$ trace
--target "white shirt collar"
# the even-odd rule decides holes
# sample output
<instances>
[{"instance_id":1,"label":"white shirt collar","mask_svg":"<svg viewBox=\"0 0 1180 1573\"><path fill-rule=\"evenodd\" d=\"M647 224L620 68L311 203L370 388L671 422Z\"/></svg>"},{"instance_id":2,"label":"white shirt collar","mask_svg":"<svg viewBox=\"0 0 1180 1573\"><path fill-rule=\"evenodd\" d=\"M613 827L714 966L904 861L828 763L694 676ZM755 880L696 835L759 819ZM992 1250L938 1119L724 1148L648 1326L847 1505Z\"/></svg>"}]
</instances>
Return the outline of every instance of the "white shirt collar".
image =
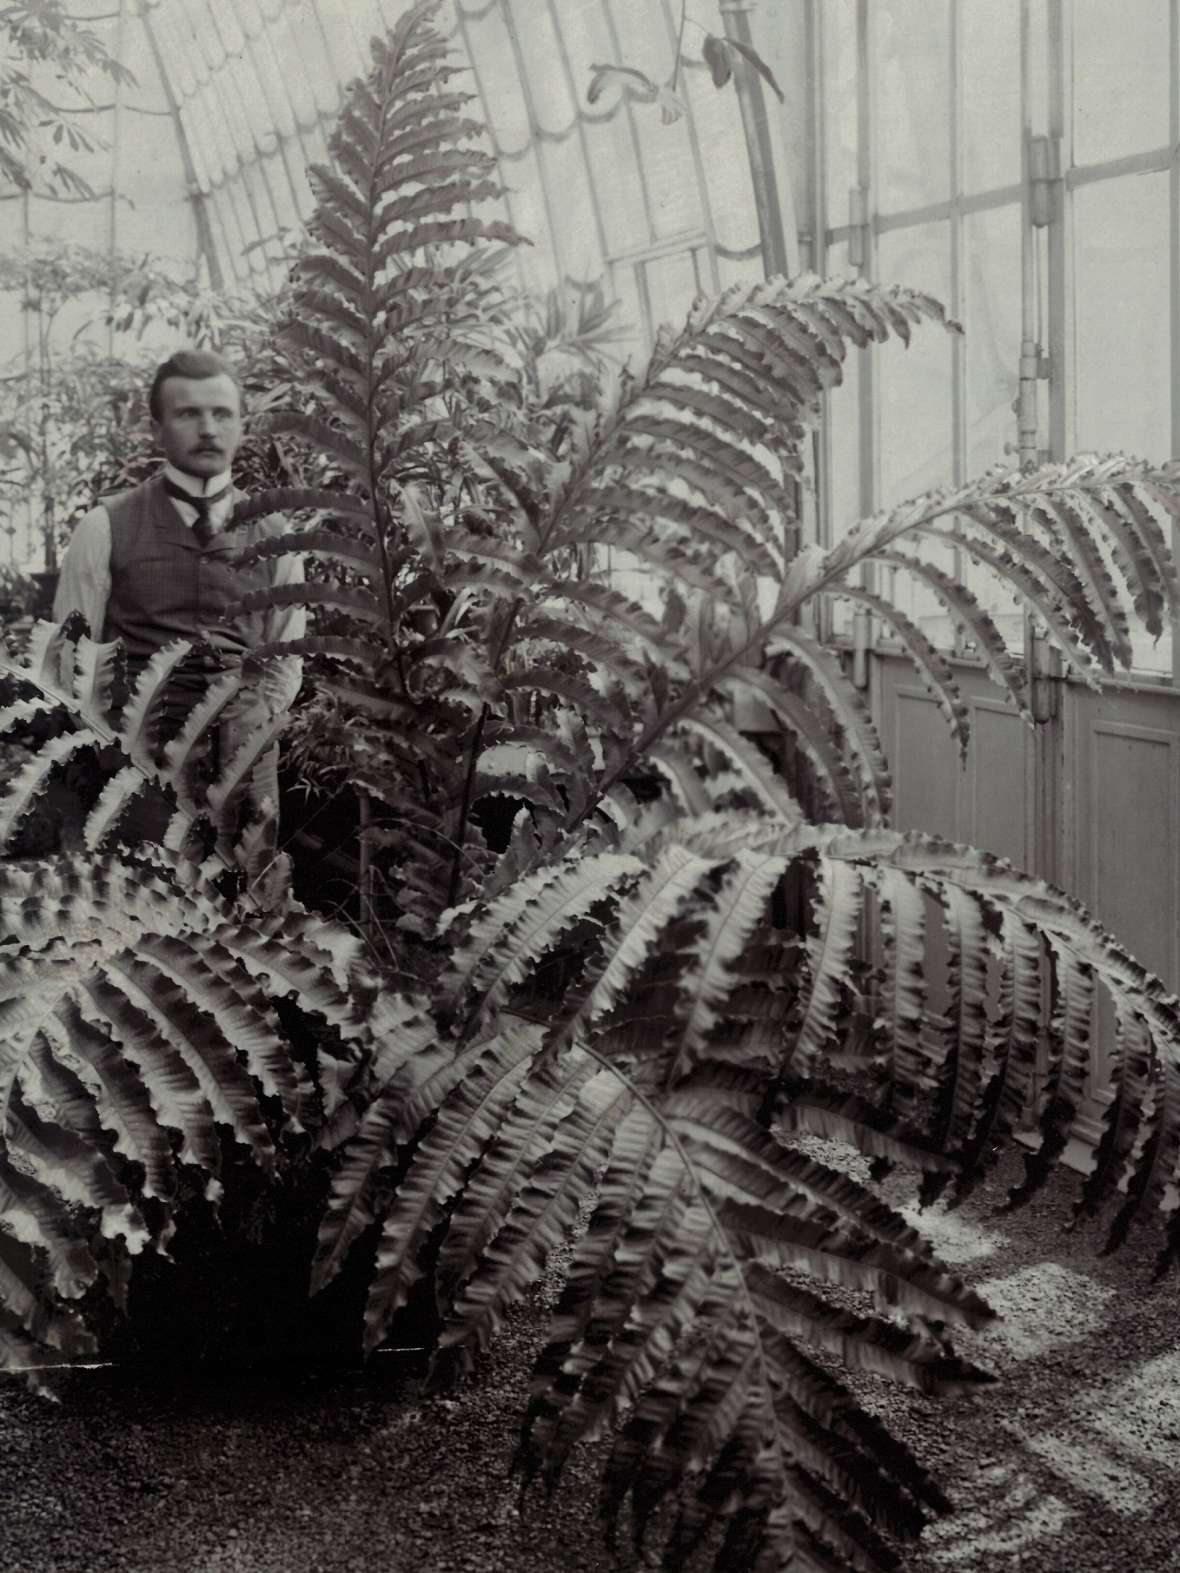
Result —
<instances>
[{"instance_id":1,"label":"white shirt collar","mask_svg":"<svg viewBox=\"0 0 1180 1573\"><path fill-rule=\"evenodd\" d=\"M163 475L176 486L194 496L203 496L215 498L230 488L232 484L231 472L227 470L203 480L180 470L167 461L163 466Z\"/></svg>"}]
</instances>

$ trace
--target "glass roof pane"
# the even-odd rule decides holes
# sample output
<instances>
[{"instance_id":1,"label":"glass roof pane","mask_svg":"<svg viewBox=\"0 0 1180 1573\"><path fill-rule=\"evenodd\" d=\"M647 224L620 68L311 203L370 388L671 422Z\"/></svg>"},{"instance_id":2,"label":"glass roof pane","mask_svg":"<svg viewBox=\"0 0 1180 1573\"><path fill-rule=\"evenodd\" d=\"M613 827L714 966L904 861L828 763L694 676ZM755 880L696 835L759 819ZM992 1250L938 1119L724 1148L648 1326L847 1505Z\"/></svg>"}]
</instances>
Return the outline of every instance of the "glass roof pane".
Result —
<instances>
[{"instance_id":1,"label":"glass roof pane","mask_svg":"<svg viewBox=\"0 0 1180 1573\"><path fill-rule=\"evenodd\" d=\"M578 101L584 112L589 108L585 96L590 78L590 69L594 64L609 63L615 59L611 32L600 0L558 0L557 15L575 83Z\"/></svg>"},{"instance_id":2,"label":"glass roof pane","mask_svg":"<svg viewBox=\"0 0 1180 1573\"><path fill-rule=\"evenodd\" d=\"M496 137L498 148L508 154L518 152L529 140L531 132L526 101L518 76L511 41L500 5L496 3L477 21L466 25L468 52L477 69L489 120Z\"/></svg>"},{"instance_id":3,"label":"glass roof pane","mask_svg":"<svg viewBox=\"0 0 1180 1573\"><path fill-rule=\"evenodd\" d=\"M758 229L739 105L735 93L715 90L709 76L694 71L689 74L689 96L701 157L705 201L700 204L701 222L707 229L710 224L718 242L729 249L742 249L758 241ZM694 191L700 188L695 168L687 178Z\"/></svg>"},{"instance_id":4,"label":"glass roof pane","mask_svg":"<svg viewBox=\"0 0 1180 1573\"><path fill-rule=\"evenodd\" d=\"M1119 24L1111 26L1112 7L1103 0L1076 0L1073 8L1074 78L1074 159L1081 165L1159 147L1169 141L1169 0L1121 0L1116 9Z\"/></svg>"},{"instance_id":5,"label":"glass roof pane","mask_svg":"<svg viewBox=\"0 0 1180 1573\"><path fill-rule=\"evenodd\" d=\"M877 130L879 206L882 211L896 211L921 206L949 194L950 25L948 0L890 0L889 6L871 8L875 40L873 72L879 96Z\"/></svg>"},{"instance_id":6,"label":"glass roof pane","mask_svg":"<svg viewBox=\"0 0 1180 1573\"><path fill-rule=\"evenodd\" d=\"M960 8L960 54L963 76L963 133L965 190L972 191L1013 183L1020 179L1021 116L1020 111L1020 79L1011 62L1019 59L1019 13L1016 7L1000 6L986 9L969 5Z\"/></svg>"},{"instance_id":7,"label":"glass roof pane","mask_svg":"<svg viewBox=\"0 0 1180 1573\"><path fill-rule=\"evenodd\" d=\"M560 250L563 270L582 280L598 276L602 271L603 255L595 218L595 199L579 139L573 135L563 141L545 144L543 152L551 196L550 205L557 233L555 239Z\"/></svg>"},{"instance_id":8,"label":"glass roof pane","mask_svg":"<svg viewBox=\"0 0 1180 1573\"><path fill-rule=\"evenodd\" d=\"M608 248L612 255L626 253L648 243L650 235L645 189L636 167L636 143L628 114L624 109L609 119L588 125L586 138L589 162L604 187L602 210Z\"/></svg>"},{"instance_id":9,"label":"glass roof pane","mask_svg":"<svg viewBox=\"0 0 1180 1573\"><path fill-rule=\"evenodd\" d=\"M826 0L820 15L823 32L823 110L828 170L828 208L832 223L848 223L848 193L856 184L856 156L857 136L856 0Z\"/></svg>"},{"instance_id":10,"label":"glass roof pane","mask_svg":"<svg viewBox=\"0 0 1180 1573\"><path fill-rule=\"evenodd\" d=\"M533 100L538 128L543 132L566 134L577 117L578 106L573 97L559 38L553 24L551 7L542 0L508 0L504 0L505 7L514 20L521 61L520 69Z\"/></svg>"}]
</instances>

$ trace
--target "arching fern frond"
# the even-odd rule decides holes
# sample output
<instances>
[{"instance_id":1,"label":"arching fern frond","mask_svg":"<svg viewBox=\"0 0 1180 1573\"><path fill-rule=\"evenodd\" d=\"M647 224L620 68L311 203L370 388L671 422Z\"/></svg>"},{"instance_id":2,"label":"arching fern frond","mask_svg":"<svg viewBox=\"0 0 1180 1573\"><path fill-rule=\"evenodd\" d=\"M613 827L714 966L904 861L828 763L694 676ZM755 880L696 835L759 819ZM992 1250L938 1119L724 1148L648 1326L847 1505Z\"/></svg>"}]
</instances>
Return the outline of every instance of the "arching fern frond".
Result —
<instances>
[{"instance_id":1,"label":"arching fern frond","mask_svg":"<svg viewBox=\"0 0 1180 1573\"><path fill-rule=\"evenodd\" d=\"M375 1346L422 1273L421 1246L435 1235L443 1348L482 1348L509 1306L535 1284L588 1194L594 1197L535 1376L522 1456L529 1472L554 1479L579 1437L613 1435L602 1491L608 1519L629 1503L633 1533L642 1536L664 1498L675 1497L664 1555L746 1514L751 1557L781 1556L802 1537L813 1554L866 1567L891 1565L881 1534L914 1535L940 1496L919 1468L811 1358L808 1347L936 1394L984 1380L931 1327L985 1322L990 1312L872 1189L794 1146L796 1132L854 1142L865 1154L923 1172L928 1190L971 1183L996 1140L1024 1120L1040 1037L1056 1042L1039 1102L1040 1138L1021 1194L1040 1184L1070 1142L1086 1141L1082 1102L1097 987L1114 1002L1124 1069L1083 1197L1085 1207L1104 1204L1121 1175L1130 1210L1152 1205L1168 1225L1170 1252L1180 1247L1173 1169L1180 1139L1180 1006L1074 902L994 858L929 837L722 815L693 826L666 812L616 838L626 852L600 851L517 878L492 902L456 916L467 936L447 985L469 1028L482 989L497 1026L450 1059L434 1044L418 1077L405 1064L374 1097L354 1155L347 1140L322 1247L328 1277L362 1227L381 1227L365 1337ZM876 1000L871 1032L881 1094L854 1093L827 1077L870 993ZM814 895L808 934L765 940L782 877L798 867ZM927 992L929 896L943 912L947 1014L933 1017ZM577 916L578 947L565 953L560 999L546 998L543 959ZM869 977L852 944L873 903L885 945ZM395 1162L406 1167L395 1195L383 1194L371 1175ZM843 1293L866 1292L877 1310L850 1312ZM544 1014L549 1028L522 1025L516 1013Z\"/></svg>"},{"instance_id":2,"label":"arching fern frond","mask_svg":"<svg viewBox=\"0 0 1180 1573\"><path fill-rule=\"evenodd\" d=\"M360 968L356 941L289 908L284 914L249 915L184 861L159 851L132 864L115 857L62 859L35 867L0 866L0 1236L9 1278L0 1293L7 1317L33 1342L51 1339L59 1347L89 1347L89 1336L75 1302L115 1263L166 1248L175 1226L178 1164L196 1165L211 1201L218 1199L222 1126L267 1173L277 1164L276 1137L313 1126L340 1101L337 1086L311 1086L280 1028L271 1000L286 995L309 1014L325 1016L351 1040L354 1061L368 1041L373 988Z\"/></svg>"}]
</instances>

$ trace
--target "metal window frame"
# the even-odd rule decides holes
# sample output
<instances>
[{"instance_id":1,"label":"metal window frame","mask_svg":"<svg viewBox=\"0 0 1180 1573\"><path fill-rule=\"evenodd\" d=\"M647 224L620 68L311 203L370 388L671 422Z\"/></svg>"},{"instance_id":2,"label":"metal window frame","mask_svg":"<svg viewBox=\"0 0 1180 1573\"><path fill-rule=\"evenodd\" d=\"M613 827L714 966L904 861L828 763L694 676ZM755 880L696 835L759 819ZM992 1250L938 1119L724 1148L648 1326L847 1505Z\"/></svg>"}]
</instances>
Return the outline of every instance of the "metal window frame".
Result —
<instances>
[{"instance_id":1,"label":"metal window frame","mask_svg":"<svg viewBox=\"0 0 1180 1573\"><path fill-rule=\"evenodd\" d=\"M855 17L857 61L857 186L849 195L848 221L829 223L826 72L830 33L823 0L808 0L811 192L810 227L814 264L823 271L831 246L859 247L858 274L877 278L879 237L938 221L947 223L950 275L948 309L957 317L966 300L964 225L970 215L1020 206L1023 290L1036 289L1043 261L1033 220L1029 138L1048 135L1060 151L1060 167L1043 260L1048 376L1038 373L1047 390L1038 436L1038 450L1059 461L1076 450L1074 227L1074 195L1080 188L1148 173L1168 173L1170 207L1170 320L1172 457L1180 457L1180 0L1170 0L1169 144L1129 155L1075 165L1073 154L1073 37L1071 0L1039 0L1020 0L1022 161L1020 181L981 189L964 190L962 28L965 0L948 0L949 34L947 67L949 190L944 200L905 208L881 211L875 154L879 127L875 90L875 7L870 0L857 0ZM862 516L880 508L880 405L876 356L871 349L860 360L857 499ZM966 347L957 339L952 346L950 477L956 484L968 478ZM826 419L817 445L818 533L823 545L833 542L840 521L833 518L832 444ZM1180 630L1174 630L1172 673L1135 673L1115 678L1116 684L1180 687ZM856 642L862 663L871 647L871 620L858 608ZM1037 57L1047 65L1048 83L1029 83L1030 69ZM1173 549L1180 552L1180 529L1173 529ZM1034 346L1038 364L1043 362L1042 345Z\"/></svg>"}]
</instances>

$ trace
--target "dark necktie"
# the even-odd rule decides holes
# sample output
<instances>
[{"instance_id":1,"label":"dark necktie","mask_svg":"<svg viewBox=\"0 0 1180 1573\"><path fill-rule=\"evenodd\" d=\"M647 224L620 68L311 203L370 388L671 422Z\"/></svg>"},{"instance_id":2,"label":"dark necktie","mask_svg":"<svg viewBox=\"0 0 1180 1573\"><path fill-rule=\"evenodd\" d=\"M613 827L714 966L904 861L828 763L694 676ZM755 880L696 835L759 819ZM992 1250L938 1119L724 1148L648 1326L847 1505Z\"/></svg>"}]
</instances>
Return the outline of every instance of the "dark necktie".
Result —
<instances>
[{"instance_id":1,"label":"dark necktie","mask_svg":"<svg viewBox=\"0 0 1180 1573\"><path fill-rule=\"evenodd\" d=\"M167 494L175 500L186 503L196 511L197 516L191 527L195 538L202 547L208 546L215 533L210 516L212 504L222 496L221 491L212 497L193 495L166 477L165 486Z\"/></svg>"}]
</instances>

